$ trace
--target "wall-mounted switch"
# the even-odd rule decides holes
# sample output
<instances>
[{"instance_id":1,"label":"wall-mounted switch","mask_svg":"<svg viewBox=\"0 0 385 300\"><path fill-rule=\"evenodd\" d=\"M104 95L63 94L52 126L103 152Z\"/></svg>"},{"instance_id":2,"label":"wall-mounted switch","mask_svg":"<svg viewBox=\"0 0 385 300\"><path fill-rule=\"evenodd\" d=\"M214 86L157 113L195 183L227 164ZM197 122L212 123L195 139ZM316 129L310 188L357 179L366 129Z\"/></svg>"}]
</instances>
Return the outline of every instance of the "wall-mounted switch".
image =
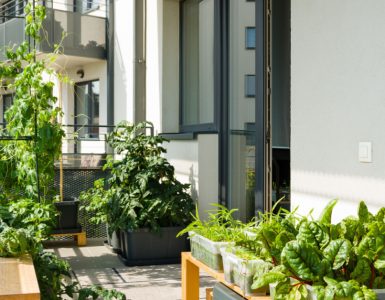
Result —
<instances>
[{"instance_id":1,"label":"wall-mounted switch","mask_svg":"<svg viewBox=\"0 0 385 300\"><path fill-rule=\"evenodd\" d=\"M370 163L372 162L372 143L370 142L359 142L359 162Z\"/></svg>"}]
</instances>

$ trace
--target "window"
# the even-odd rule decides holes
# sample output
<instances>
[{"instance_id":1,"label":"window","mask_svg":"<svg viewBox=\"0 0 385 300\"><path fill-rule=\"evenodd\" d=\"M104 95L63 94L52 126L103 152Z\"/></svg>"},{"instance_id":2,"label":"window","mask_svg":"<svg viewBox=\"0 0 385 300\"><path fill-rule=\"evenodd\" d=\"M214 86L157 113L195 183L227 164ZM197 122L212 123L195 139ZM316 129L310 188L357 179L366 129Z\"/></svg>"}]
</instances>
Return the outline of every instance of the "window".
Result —
<instances>
[{"instance_id":1,"label":"window","mask_svg":"<svg viewBox=\"0 0 385 300\"><path fill-rule=\"evenodd\" d=\"M2 95L3 103L3 108L2 123L6 124L5 116L5 112L10 108L13 103L13 94L4 94Z\"/></svg>"},{"instance_id":2,"label":"window","mask_svg":"<svg viewBox=\"0 0 385 300\"><path fill-rule=\"evenodd\" d=\"M214 8L217 1L213 0L185 0L182 4L181 59L181 129L198 125L203 129L205 124L207 130L213 129L214 119L214 35Z\"/></svg>"},{"instance_id":3,"label":"window","mask_svg":"<svg viewBox=\"0 0 385 300\"><path fill-rule=\"evenodd\" d=\"M245 75L245 97L255 97L255 92L256 94L255 87L255 75Z\"/></svg>"},{"instance_id":4,"label":"window","mask_svg":"<svg viewBox=\"0 0 385 300\"><path fill-rule=\"evenodd\" d=\"M246 32L245 41L246 46L245 44L246 49L255 49L256 37L256 31L255 27L246 27L245 32Z\"/></svg>"},{"instance_id":5,"label":"window","mask_svg":"<svg viewBox=\"0 0 385 300\"><path fill-rule=\"evenodd\" d=\"M74 11L76 12L85 13L92 10L98 9L99 7L100 0L74 0Z\"/></svg>"},{"instance_id":6,"label":"window","mask_svg":"<svg viewBox=\"0 0 385 300\"><path fill-rule=\"evenodd\" d=\"M79 138L99 138L99 92L99 80L94 81L85 82L77 83L75 86L75 129L77 130Z\"/></svg>"}]
</instances>

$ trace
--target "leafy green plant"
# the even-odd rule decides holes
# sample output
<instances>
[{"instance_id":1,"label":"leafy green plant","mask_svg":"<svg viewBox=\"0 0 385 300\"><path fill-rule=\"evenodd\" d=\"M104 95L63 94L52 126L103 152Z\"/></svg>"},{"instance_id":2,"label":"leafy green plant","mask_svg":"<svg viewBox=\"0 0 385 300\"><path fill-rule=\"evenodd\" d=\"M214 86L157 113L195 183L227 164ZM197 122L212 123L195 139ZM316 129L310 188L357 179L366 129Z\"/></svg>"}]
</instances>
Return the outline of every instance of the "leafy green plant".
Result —
<instances>
[{"instance_id":1,"label":"leafy green plant","mask_svg":"<svg viewBox=\"0 0 385 300\"><path fill-rule=\"evenodd\" d=\"M5 87L14 93L13 105L6 111L5 116L7 127L3 134L18 138L34 137L29 141L8 141L1 150L0 166L5 168L0 172L3 191L12 197L15 192L15 188L22 191L27 197L36 198L39 194L45 200L53 195L52 186L54 171L54 162L59 156L61 152L61 142L64 132L57 120L62 114L62 110L56 106L57 99L53 94L54 81L45 79L56 75L53 67L48 66L56 60L54 55L59 52L60 46L56 45L54 54L47 59L36 59L36 50L35 45L41 41L40 33L45 15L45 8L40 5L33 7L30 3L25 7L26 19L25 33L29 39L23 42L15 49L7 49L6 54L7 60L0 63L0 80L5 83ZM36 164L39 170L38 176L36 170ZM14 180L13 185L10 179Z\"/></svg>"},{"instance_id":2,"label":"leafy green plant","mask_svg":"<svg viewBox=\"0 0 385 300\"><path fill-rule=\"evenodd\" d=\"M145 130L153 127L150 122L143 122L136 125L131 125L126 122L121 122L107 138L108 142L122 159L109 158L104 168L112 171L107 183L108 189L104 188L102 182L97 182L94 188L82 195L81 199L88 199L92 204L85 206L86 210L96 212L97 217L93 220L97 222L107 220L110 230L146 228L156 231L161 227L166 226L185 225L191 220L190 213L193 209L193 202L190 195L186 191L189 185L183 184L176 179L174 168L162 155L167 151L160 145L166 141L163 137L147 135Z\"/></svg>"},{"instance_id":3,"label":"leafy green plant","mask_svg":"<svg viewBox=\"0 0 385 300\"><path fill-rule=\"evenodd\" d=\"M7 89L14 92L14 104L6 111L7 128L0 134L24 140L7 141L0 149L0 187L1 191L0 202L0 257L16 257L26 254L30 254L33 260L39 283L42 299L52 300L61 299L65 295L73 298L74 294L82 295L83 299L95 299L96 294L107 299L126 299L120 293L99 288L91 289L82 289L78 282L70 282L66 281L71 277L69 264L52 253L44 251L41 242L47 239L50 227L55 223L56 212L52 204L53 199L52 186L54 167L54 161L60 155L63 130L56 120L62 113L61 109L55 105L57 99L53 95L53 82L42 77L54 76L54 69L47 66L47 60L36 60L36 52L35 43L39 42L42 23L45 17L45 8L40 5L32 6L30 2L25 8L26 18L25 32L31 42L26 41L15 49L8 49L6 53L7 61L0 63L0 79ZM48 63L53 63L55 59L55 54L49 57ZM59 51L60 45L55 45L55 52ZM36 161L40 172L36 173ZM20 194L24 194L25 198L21 198ZM66 78L56 74L60 78ZM27 139L34 137L32 141ZM38 202L39 198L44 201Z\"/></svg>"},{"instance_id":4,"label":"leafy green plant","mask_svg":"<svg viewBox=\"0 0 385 300\"><path fill-rule=\"evenodd\" d=\"M125 300L126 296L122 293L112 289L106 289L102 287L98 286L91 286L93 287L81 288L78 292L78 300L96 299L113 300Z\"/></svg>"},{"instance_id":5,"label":"leafy green plant","mask_svg":"<svg viewBox=\"0 0 385 300\"><path fill-rule=\"evenodd\" d=\"M295 240L289 241L284 247L281 254L281 264L262 276L256 277L253 286L255 288L272 283L277 283L276 294L276 299L283 299L284 295L290 295L296 299L306 299L307 295L306 285L312 285L315 289L319 299L343 299L347 298L362 299L375 299L370 288L380 288L384 287L383 263L385 255L385 236L384 209L380 210L376 215L372 215L368 210L364 202L359 203L358 217L349 217L336 224L331 224L331 214L337 200L333 200L326 207L318 220L301 219Z\"/></svg>"},{"instance_id":6,"label":"leafy green plant","mask_svg":"<svg viewBox=\"0 0 385 300\"><path fill-rule=\"evenodd\" d=\"M242 235L243 229L244 231L247 226L240 221L234 218L234 214L238 209L232 209L230 210L223 206L219 204L210 204L216 208L208 211L208 216L207 220L202 220L199 215L198 207L196 206L195 214L193 217L193 221L189 224L181 231L179 232L177 236L180 236L189 232L193 232L202 236L212 241L216 242L239 241L243 240Z\"/></svg>"}]
</instances>

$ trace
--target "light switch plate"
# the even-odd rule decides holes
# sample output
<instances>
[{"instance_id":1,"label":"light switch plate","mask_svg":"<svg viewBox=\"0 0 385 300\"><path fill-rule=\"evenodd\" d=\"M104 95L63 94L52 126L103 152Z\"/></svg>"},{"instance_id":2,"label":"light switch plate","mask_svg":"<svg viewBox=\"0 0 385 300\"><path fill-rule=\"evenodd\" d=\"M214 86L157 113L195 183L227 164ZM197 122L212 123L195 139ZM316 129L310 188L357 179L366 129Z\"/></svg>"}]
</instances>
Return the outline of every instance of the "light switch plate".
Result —
<instances>
[{"instance_id":1,"label":"light switch plate","mask_svg":"<svg viewBox=\"0 0 385 300\"><path fill-rule=\"evenodd\" d=\"M371 163L372 161L372 143L370 142L359 142L359 162L367 163Z\"/></svg>"}]
</instances>

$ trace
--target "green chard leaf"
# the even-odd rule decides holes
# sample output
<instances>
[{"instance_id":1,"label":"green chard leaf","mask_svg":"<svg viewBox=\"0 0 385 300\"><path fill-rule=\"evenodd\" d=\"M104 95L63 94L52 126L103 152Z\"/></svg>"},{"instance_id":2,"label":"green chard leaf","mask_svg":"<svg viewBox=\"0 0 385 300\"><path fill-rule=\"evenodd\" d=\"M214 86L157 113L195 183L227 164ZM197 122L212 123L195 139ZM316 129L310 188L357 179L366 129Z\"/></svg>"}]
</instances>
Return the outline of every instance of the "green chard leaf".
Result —
<instances>
[{"instance_id":1,"label":"green chard leaf","mask_svg":"<svg viewBox=\"0 0 385 300\"><path fill-rule=\"evenodd\" d=\"M376 239L373 237L365 236L359 244L356 251L358 256L365 257L371 261L373 260L377 251L376 246Z\"/></svg>"},{"instance_id":2,"label":"green chard leaf","mask_svg":"<svg viewBox=\"0 0 385 300\"><path fill-rule=\"evenodd\" d=\"M340 268L346 263L348 262L350 255L350 254L352 247L351 243L348 240L344 239L338 239L330 242L328 246L324 249L323 253L326 258L331 262L333 270L336 270Z\"/></svg>"},{"instance_id":3,"label":"green chard leaf","mask_svg":"<svg viewBox=\"0 0 385 300\"><path fill-rule=\"evenodd\" d=\"M282 263L298 277L305 281L313 281L318 280L322 275L323 277L324 267L321 262L321 258L319 253L315 247L303 241L290 241L285 247L282 252L281 257Z\"/></svg>"},{"instance_id":4,"label":"green chard leaf","mask_svg":"<svg viewBox=\"0 0 385 300\"><path fill-rule=\"evenodd\" d=\"M258 289L262 287L266 286L273 283L277 283L283 281L285 281L287 277L287 275L283 273L275 271L271 271L267 273L266 273L261 276L258 277L254 276L254 280L252 285L252 289Z\"/></svg>"},{"instance_id":5,"label":"green chard leaf","mask_svg":"<svg viewBox=\"0 0 385 300\"><path fill-rule=\"evenodd\" d=\"M370 264L369 260L361 256L358 260L356 265L353 271L350 276L357 281L362 284L367 284L371 277L371 271Z\"/></svg>"},{"instance_id":6,"label":"green chard leaf","mask_svg":"<svg viewBox=\"0 0 385 300\"><path fill-rule=\"evenodd\" d=\"M361 223L367 223L373 220L373 216L369 211L364 201L361 201L359 204L358 213L359 219Z\"/></svg>"},{"instance_id":7,"label":"green chard leaf","mask_svg":"<svg viewBox=\"0 0 385 300\"><path fill-rule=\"evenodd\" d=\"M337 204L338 200L336 199L332 200L331 200L323 210L319 218L319 222L322 224L326 225L330 225L331 223L331 218L334 207Z\"/></svg>"},{"instance_id":8,"label":"green chard leaf","mask_svg":"<svg viewBox=\"0 0 385 300\"><path fill-rule=\"evenodd\" d=\"M369 289L365 286L363 286L362 288L353 295L353 300L375 300L377 299L377 295L376 294L373 290Z\"/></svg>"},{"instance_id":9,"label":"green chard leaf","mask_svg":"<svg viewBox=\"0 0 385 300\"><path fill-rule=\"evenodd\" d=\"M303 222L300 227L299 230L297 237L298 240L301 240L306 242L321 250L327 246L330 240L330 235L329 237L328 230L323 225L319 223L314 221L309 221L311 222Z\"/></svg>"}]
</instances>

